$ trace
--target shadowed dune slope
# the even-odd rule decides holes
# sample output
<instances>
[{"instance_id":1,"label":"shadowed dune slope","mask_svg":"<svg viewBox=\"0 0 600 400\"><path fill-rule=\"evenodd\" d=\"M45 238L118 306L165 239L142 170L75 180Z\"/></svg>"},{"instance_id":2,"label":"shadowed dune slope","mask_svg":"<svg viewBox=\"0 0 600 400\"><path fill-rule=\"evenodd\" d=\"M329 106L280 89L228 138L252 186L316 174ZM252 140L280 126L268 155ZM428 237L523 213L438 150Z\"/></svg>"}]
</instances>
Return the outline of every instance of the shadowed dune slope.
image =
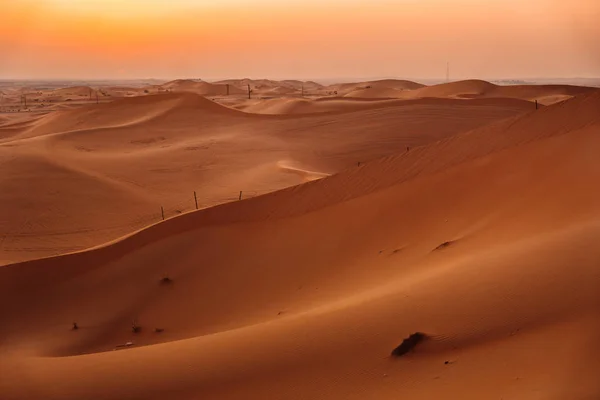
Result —
<instances>
[{"instance_id":1,"label":"shadowed dune slope","mask_svg":"<svg viewBox=\"0 0 600 400\"><path fill-rule=\"evenodd\" d=\"M0 341L2 348L0 390L3 399L188 399L199 398L240 399L284 398L288 399L447 398L593 399L600 394L596 372L600 366L598 307L600 303L600 190L589 183L600 180L600 91L438 141L403 154L378 159L326 178L240 202L225 204L165 221L116 242L89 251L0 267ZM388 355L409 333L424 332L428 338L407 355L394 360ZM131 331L132 318L142 329L137 334ZM129 341L132 348L109 351ZM172 281L161 286L163 275ZM80 329L69 330L75 320Z\"/></svg>"}]
</instances>

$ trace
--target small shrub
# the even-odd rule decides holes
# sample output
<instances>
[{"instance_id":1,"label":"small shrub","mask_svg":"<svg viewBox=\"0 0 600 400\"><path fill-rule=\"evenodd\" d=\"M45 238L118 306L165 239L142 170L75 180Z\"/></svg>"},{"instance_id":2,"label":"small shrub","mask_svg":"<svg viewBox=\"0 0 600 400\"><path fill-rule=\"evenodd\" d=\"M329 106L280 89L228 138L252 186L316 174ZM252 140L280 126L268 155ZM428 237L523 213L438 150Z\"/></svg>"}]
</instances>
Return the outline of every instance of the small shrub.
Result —
<instances>
[{"instance_id":1,"label":"small shrub","mask_svg":"<svg viewBox=\"0 0 600 400\"><path fill-rule=\"evenodd\" d=\"M450 246L454 242L450 241L445 241L447 242L444 242L435 248L434 251L437 250L441 250Z\"/></svg>"},{"instance_id":2,"label":"small shrub","mask_svg":"<svg viewBox=\"0 0 600 400\"><path fill-rule=\"evenodd\" d=\"M141 327L138 325L136 320L133 320L132 323L132 331L133 333L137 333L141 332Z\"/></svg>"},{"instance_id":3,"label":"small shrub","mask_svg":"<svg viewBox=\"0 0 600 400\"><path fill-rule=\"evenodd\" d=\"M402 356L406 354L412 350L422 341L426 338L426 334L419 332L411 334L408 338L404 339L402 343L392 351L391 355L394 357L398 357Z\"/></svg>"}]
</instances>

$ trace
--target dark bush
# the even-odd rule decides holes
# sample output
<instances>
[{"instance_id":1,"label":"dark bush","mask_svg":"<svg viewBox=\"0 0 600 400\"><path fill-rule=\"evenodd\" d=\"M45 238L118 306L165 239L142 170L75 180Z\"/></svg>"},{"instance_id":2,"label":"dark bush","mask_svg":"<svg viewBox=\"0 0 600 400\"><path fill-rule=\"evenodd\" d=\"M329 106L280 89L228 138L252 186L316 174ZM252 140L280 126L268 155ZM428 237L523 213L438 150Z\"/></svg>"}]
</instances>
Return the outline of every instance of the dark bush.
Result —
<instances>
[{"instance_id":1,"label":"dark bush","mask_svg":"<svg viewBox=\"0 0 600 400\"><path fill-rule=\"evenodd\" d=\"M412 350L421 342L426 338L426 334L419 332L411 334L408 338L404 339L402 343L392 351L391 355L394 357L398 357L402 356L406 354Z\"/></svg>"},{"instance_id":2,"label":"dark bush","mask_svg":"<svg viewBox=\"0 0 600 400\"><path fill-rule=\"evenodd\" d=\"M132 323L132 331L133 333L137 333L141 332L141 327L138 325L136 320L133 320Z\"/></svg>"}]
</instances>

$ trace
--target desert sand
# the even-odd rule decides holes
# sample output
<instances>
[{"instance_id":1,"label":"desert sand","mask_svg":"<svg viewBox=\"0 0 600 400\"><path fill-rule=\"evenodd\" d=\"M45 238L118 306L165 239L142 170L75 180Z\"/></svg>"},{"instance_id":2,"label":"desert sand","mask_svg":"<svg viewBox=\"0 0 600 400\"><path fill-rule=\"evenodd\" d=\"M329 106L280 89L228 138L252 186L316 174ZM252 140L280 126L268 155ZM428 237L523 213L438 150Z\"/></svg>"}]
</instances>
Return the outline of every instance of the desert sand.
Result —
<instances>
[{"instance_id":1,"label":"desert sand","mask_svg":"<svg viewBox=\"0 0 600 400\"><path fill-rule=\"evenodd\" d=\"M34 116L0 126L0 161L5 172L0 178L0 229L3 233L0 256L0 264L74 251L101 244L162 220L161 205L167 218L195 209L194 190L199 209L238 199L240 190L245 198L332 174L379 157L405 151L497 120L527 112L535 108L529 101L510 99L476 99L467 101L451 99L424 99L375 102L340 99L315 100L305 106L306 115L285 114L277 115L252 114L225 107L195 93L177 92L127 98ZM287 99L272 99L280 106L285 106Z\"/></svg>"},{"instance_id":2,"label":"desert sand","mask_svg":"<svg viewBox=\"0 0 600 400\"><path fill-rule=\"evenodd\" d=\"M450 399L592 399L600 396L600 347L596 340L600 332L600 189L600 89L570 86L498 86L484 81L465 81L433 86L387 81L325 86L301 82L232 80L215 83L178 81L139 89L137 96L121 96L43 112L0 113L0 399L366 399ZM390 356L406 337L419 331L425 338L404 356ZM217 90L228 84L240 90L225 97ZM248 100L243 85L253 86Z\"/></svg>"}]
</instances>

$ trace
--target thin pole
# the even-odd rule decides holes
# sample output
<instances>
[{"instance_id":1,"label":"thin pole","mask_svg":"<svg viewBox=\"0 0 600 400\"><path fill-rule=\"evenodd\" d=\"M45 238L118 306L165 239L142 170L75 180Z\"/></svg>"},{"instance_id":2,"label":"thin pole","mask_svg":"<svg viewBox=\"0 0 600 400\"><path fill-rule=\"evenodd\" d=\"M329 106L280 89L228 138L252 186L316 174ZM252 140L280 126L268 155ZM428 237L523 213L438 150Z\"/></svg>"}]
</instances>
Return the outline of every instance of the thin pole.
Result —
<instances>
[{"instance_id":1,"label":"thin pole","mask_svg":"<svg viewBox=\"0 0 600 400\"><path fill-rule=\"evenodd\" d=\"M536 98L535 103L536 111L538 108L538 102Z\"/></svg>"},{"instance_id":2,"label":"thin pole","mask_svg":"<svg viewBox=\"0 0 600 400\"><path fill-rule=\"evenodd\" d=\"M251 99L251 93L250 84L246 85L248 86L248 99Z\"/></svg>"},{"instance_id":3,"label":"thin pole","mask_svg":"<svg viewBox=\"0 0 600 400\"><path fill-rule=\"evenodd\" d=\"M196 210L198 210L198 205L196 191L194 191L194 198L195 202Z\"/></svg>"},{"instance_id":4,"label":"thin pole","mask_svg":"<svg viewBox=\"0 0 600 400\"><path fill-rule=\"evenodd\" d=\"M165 219L164 214L164 210L163 206L161 206L161 210L162 220L164 221Z\"/></svg>"},{"instance_id":5,"label":"thin pole","mask_svg":"<svg viewBox=\"0 0 600 400\"><path fill-rule=\"evenodd\" d=\"M239 196L239 200L242 200L242 191L240 191Z\"/></svg>"}]
</instances>

